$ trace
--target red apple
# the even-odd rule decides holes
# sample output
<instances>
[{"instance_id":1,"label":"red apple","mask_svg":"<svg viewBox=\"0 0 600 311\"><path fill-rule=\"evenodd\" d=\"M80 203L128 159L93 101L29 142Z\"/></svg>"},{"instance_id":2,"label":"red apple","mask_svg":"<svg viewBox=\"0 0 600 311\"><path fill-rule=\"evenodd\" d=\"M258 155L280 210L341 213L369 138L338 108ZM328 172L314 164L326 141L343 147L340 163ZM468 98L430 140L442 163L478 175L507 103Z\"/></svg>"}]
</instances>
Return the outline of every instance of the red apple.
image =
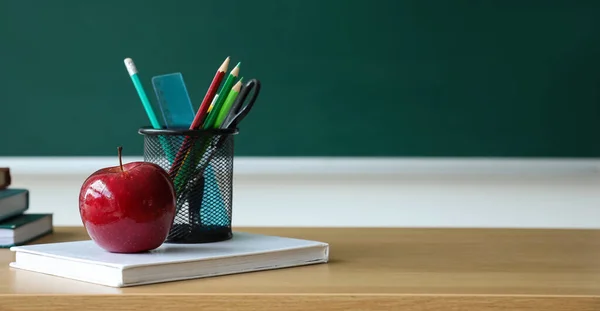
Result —
<instances>
[{"instance_id":1,"label":"red apple","mask_svg":"<svg viewBox=\"0 0 600 311\"><path fill-rule=\"evenodd\" d=\"M91 174L84 182L80 190L79 199L79 212L84 225L90 237L98 245L109 252L122 253L134 253L147 251L157 248L164 242L173 223L176 211L176 198L173 183L166 171L158 165L148 162L134 162L123 164L121 155L122 147L118 147L119 166L103 168Z\"/></svg>"}]
</instances>

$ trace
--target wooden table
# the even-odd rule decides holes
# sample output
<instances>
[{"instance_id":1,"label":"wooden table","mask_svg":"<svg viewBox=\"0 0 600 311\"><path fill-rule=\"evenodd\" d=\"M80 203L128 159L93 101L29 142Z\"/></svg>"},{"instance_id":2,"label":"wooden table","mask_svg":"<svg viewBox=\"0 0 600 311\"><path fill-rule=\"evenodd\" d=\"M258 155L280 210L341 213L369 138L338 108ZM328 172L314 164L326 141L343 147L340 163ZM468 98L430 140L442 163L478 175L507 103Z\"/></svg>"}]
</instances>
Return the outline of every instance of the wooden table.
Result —
<instances>
[{"instance_id":1,"label":"wooden table","mask_svg":"<svg viewBox=\"0 0 600 311\"><path fill-rule=\"evenodd\" d=\"M160 310L282 310L286 311L305 310L522 310L571 310L575 311L600 310L600 230L519 230L497 229L363 229L237 228L236 230L319 240L330 243L330 263L317 265L117 289L9 268L8 263L14 259L14 254L8 250L0 250L0 310ZM89 239L83 228L56 228L54 234L32 242L41 243Z\"/></svg>"}]
</instances>

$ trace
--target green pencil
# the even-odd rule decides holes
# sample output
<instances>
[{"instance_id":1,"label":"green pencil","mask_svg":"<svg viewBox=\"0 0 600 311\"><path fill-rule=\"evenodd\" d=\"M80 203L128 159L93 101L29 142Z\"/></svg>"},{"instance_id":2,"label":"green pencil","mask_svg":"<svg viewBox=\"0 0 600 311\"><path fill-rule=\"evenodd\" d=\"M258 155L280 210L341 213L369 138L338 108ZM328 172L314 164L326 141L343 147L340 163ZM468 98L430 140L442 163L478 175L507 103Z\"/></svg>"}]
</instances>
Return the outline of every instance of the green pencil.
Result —
<instances>
[{"instance_id":1,"label":"green pencil","mask_svg":"<svg viewBox=\"0 0 600 311\"><path fill-rule=\"evenodd\" d=\"M214 105L206 119L203 125L203 129L213 128L218 114L221 107L227 98L227 96L231 89L235 79L239 76L240 64L239 62L232 70L225 81L219 93Z\"/></svg>"},{"instance_id":2,"label":"green pencil","mask_svg":"<svg viewBox=\"0 0 600 311\"><path fill-rule=\"evenodd\" d=\"M223 122L227 116L229 111L230 110L233 103L237 97L241 89L242 83L243 78L240 78L237 83L233 86L226 99L218 114L217 118L215 122L215 128L221 128L221 126Z\"/></svg>"}]
</instances>

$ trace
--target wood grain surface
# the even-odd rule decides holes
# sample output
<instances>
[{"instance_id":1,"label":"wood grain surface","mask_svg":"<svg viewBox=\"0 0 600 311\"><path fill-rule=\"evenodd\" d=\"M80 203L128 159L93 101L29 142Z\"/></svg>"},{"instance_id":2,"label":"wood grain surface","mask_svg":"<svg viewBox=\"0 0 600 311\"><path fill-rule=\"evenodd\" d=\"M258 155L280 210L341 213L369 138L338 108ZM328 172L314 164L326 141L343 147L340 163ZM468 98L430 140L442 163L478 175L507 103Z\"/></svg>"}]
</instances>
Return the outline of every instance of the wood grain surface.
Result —
<instances>
[{"instance_id":1,"label":"wood grain surface","mask_svg":"<svg viewBox=\"0 0 600 311\"><path fill-rule=\"evenodd\" d=\"M482 229L325 228L236 228L236 230L318 240L330 243L331 262L326 264L148 285L118 289L10 268L7 264L14 259L14 254L6 249L0 250L0 310L76 310L85 308L89 310L192 310L354 310L565 310L600 310L600 230ZM58 227L53 234L31 242L42 243L89 239L83 228Z\"/></svg>"}]
</instances>

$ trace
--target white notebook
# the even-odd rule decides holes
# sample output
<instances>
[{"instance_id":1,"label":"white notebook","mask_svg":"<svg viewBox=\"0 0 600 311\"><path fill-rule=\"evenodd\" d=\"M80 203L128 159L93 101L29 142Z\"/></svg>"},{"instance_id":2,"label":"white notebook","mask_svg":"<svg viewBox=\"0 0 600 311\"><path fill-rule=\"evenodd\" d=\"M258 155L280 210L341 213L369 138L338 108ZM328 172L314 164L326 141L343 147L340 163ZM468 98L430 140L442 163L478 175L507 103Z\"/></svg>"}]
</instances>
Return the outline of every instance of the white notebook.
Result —
<instances>
[{"instance_id":1,"label":"white notebook","mask_svg":"<svg viewBox=\"0 0 600 311\"><path fill-rule=\"evenodd\" d=\"M132 254L122 254L110 253L102 249L91 240L10 247L16 253L14 262L10 263L10 267L26 270L113 287L122 287L223 275L298 266L329 262L329 244L322 242L239 232L235 232L232 239L227 241L201 244L172 244L166 243L154 250L146 253Z\"/></svg>"}]
</instances>

